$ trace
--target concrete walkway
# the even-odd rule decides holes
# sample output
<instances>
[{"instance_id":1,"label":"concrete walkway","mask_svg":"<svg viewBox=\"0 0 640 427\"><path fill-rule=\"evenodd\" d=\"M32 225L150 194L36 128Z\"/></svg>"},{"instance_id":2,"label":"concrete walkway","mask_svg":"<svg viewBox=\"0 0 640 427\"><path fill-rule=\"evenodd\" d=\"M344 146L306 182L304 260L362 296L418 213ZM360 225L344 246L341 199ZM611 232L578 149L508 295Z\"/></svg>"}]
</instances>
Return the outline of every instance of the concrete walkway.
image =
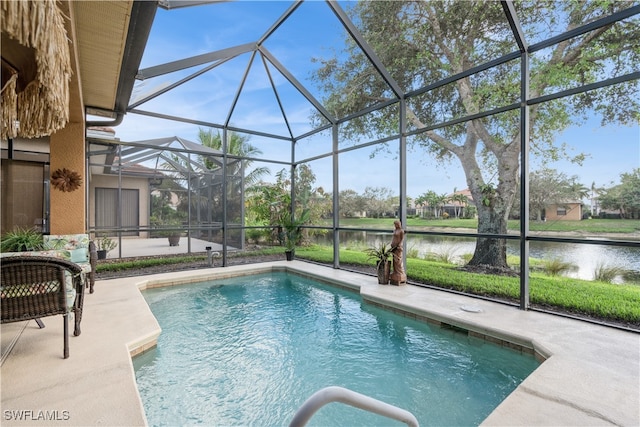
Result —
<instances>
[{"instance_id":1,"label":"concrete walkway","mask_svg":"<svg viewBox=\"0 0 640 427\"><path fill-rule=\"evenodd\" d=\"M385 306L410 316L465 328L472 334L503 345L548 358L484 421L483 425L538 426L640 426L640 335L541 313L527 312L503 305L409 285L400 287L377 285L376 278L297 261L283 262L226 267L96 282L96 292L86 296L81 337L70 337L70 359L62 359L62 321L60 316L45 318L46 329L38 329L34 322L2 325L1 409L3 426L44 425L84 426L89 425L129 426L145 425L146 421L136 385L130 357L154 345L160 329L139 291L140 287L156 284L165 285L283 269L288 269L310 276L338 282L344 286L361 290L364 301Z\"/></svg>"},{"instance_id":2,"label":"concrete walkway","mask_svg":"<svg viewBox=\"0 0 640 427\"><path fill-rule=\"evenodd\" d=\"M166 237L156 238L123 237L121 240L114 239L118 244L115 248L108 253L107 258L125 258L143 256L165 255L169 256L181 254L194 253L202 253L206 251L206 247L211 247L213 251L222 251L222 245L204 240L193 238L181 237L178 246L170 246ZM230 251L235 249L232 247L228 247Z\"/></svg>"}]
</instances>

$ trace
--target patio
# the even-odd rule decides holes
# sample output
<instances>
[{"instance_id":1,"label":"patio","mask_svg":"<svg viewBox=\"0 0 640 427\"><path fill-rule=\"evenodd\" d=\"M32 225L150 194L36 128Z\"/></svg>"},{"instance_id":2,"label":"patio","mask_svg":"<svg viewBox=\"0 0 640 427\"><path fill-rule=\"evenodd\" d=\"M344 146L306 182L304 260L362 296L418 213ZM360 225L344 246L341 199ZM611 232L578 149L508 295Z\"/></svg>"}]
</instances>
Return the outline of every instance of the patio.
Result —
<instances>
[{"instance_id":1,"label":"patio","mask_svg":"<svg viewBox=\"0 0 640 427\"><path fill-rule=\"evenodd\" d=\"M534 165L545 159L533 149L529 116L548 104L564 111L582 95L605 99L613 92L621 95L604 106L632 112L625 101L639 77L630 53L618 52L592 64L607 70L584 82L584 69L548 87L545 75L560 65L546 59L548 52L573 43L590 48L574 55L594 54L603 48L590 37L613 27L621 41L632 40L640 14L640 6L614 2L604 13L587 14L575 24L532 38L526 33L534 29L520 6L535 7L535 3L492 2L472 5L495 19L491 37L479 39L482 45L498 47L457 60L464 50L436 65L429 55L408 55L419 60L414 75L404 76L405 66L385 57L390 38L376 42L377 33L359 29L337 2L293 2L264 25L253 25L247 40L233 40L222 30L221 43L194 52L195 43L163 50L182 59L145 57L146 43L168 31L151 29L157 11L159 25L170 11L176 22L190 22L190 28L220 28L180 19L184 4L208 2L141 1L88 2L56 1L65 33L58 51L70 50L67 77L53 75L43 86L69 81L61 106L70 116L54 126L28 130L29 119L16 120L19 113L47 110L41 97L9 119L2 135L3 168L36 175L28 187L21 180L9 181L1 205L16 208L3 214L3 228L37 225L54 234L109 232L113 235L153 229L153 193L166 195L170 209L178 210L177 194L182 194L190 230L220 225L228 252L241 246L243 233L251 228L243 210L250 195L244 185L253 168L287 169L293 183L298 170L317 175L319 187L332 194L329 205L332 223L324 229L338 246L343 233L368 229L345 226L339 194L361 180L368 185L391 185L397 199L399 220L407 224L409 201L444 181L451 189L460 184L441 175L423 175L440 156L473 151L463 140L502 150L500 142L510 140L515 154L497 176L490 168L477 168L476 198L480 209L492 208L493 202L479 193L509 190L527 194ZM482 300L414 286L377 286L376 278L298 261L267 263L97 281L95 294L86 295L81 336L70 338L70 360L62 360L62 319L46 318L44 330L30 322L1 325L2 425L147 425L130 358L152 347L161 331L139 291L145 285L285 269L337 282L360 291L364 300L427 321L441 322L468 330L471 335L546 358L546 362L517 388L485 421L484 425L640 425L640 334L527 310L529 302L529 242L563 243L640 248L635 240L598 240L589 235L567 239L529 233L530 200L524 199L513 209L523 221L518 236L523 310ZM368 86L344 85L354 91L353 104L334 102L287 59L300 55L280 55L280 44L317 32L291 25L307 14L315 25L323 15L350 37L343 47L356 46L355 57L366 57L362 74L375 77ZM222 253L222 246L201 240L183 238L179 246L170 247L165 239L121 239L109 258L205 252L207 246ZM11 95L19 95L35 67L28 43L17 40L3 48L3 77L11 76ZM609 170L620 171L622 159L634 159L635 135L606 146L618 158L608 163L598 155L601 139L592 146L579 136L568 138ZM163 138L177 133L195 140L200 127L222 132L221 151L201 144L165 148ZM215 96L202 97L201 75L234 76L221 86L236 94L223 103ZM74 192L45 188L51 173L67 169L82 176L82 187ZM309 200L321 202L301 184L286 187L290 210L297 215ZM227 150L234 136L252 139L253 155ZM118 137L88 139L87 129L118 127ZM345 136L351 127L379 130L370 135ZM273 129L260 119L272 118L264 111L280 113ZM18 215L23 201L33 202L30 216ZM249 3L212 1L204 9ZM128 125L125 116L152 123L149 127ZM392 159L370 155L380 148L388 149ZM203 103L193 110L192 85ZM482 138L470 131L472 125L486 127ZM472 46L463 39L451 39L451 46ZM492 231L482 239L513 237ZM320 49L297 46L314 57ZM458 165L450 175L464 176L464 168ZM2 40L14 40L4 24ZM512 80L494 81L495 75L512 75ZM146 150L162 155L153 163ZM508 87L508 96L489 97ZM260 98L265 87L270 96L265 104ZM38 19L32 19L35 29L44 34ZM182 228L167 219L161 226ZM580 113L596 114L597 105ZM480 308L480 312L464 311L465 306ZM163 162L179 166L168 172ZM477 87L477 93L455 87ZM549 133L560 137L564 127ZM441 147L443 136L453 136ZM171 102L161 102L171 92ZM444 228L435 235L450 234Z\"/></svg>"},{"instance_id":2,"label":"patio","mask_svg":"<svg viewBox=\"0 0 640 427\"><path fill-rule=\"evenodd\" d=\"M182 237L178 246L169 246L167 238L122 238L121 243L114 249L108 253L107 258L125 258L145 256L154 256L159 255L168 256L191 253L205 253L207 247L211 247L211 251L222 251L222 245L216 243L194 238L189 239ZM229 250L234 250L234 248L229 248Z\"/></svg>"},{"instance_id":3,"label":"patio","mask_svg":"<svg viewBox=\"0 0 640 427\"><path fill-rule=\"evenodd\" d=\"M145 417L134 379L130 357L154 345L160 329L139 291L149 284L174 284L226 276L284 269L338 283L360 291L363 299L421 319L445 323L466 329L475 336L546 358L545 362L527 379L484 421L483 425L640 425L640 335L546 314L524 311L494 303L409 285L400 287L377 285L375 278L297 261L280 262L182 272L96 282L96 293L86 297L81 336L71 338L69 360L62 360L60 318L45 319L46 329L39 330L34 322L2 325L2 423L7 426L31 425L44 422L48 425L105 425L120 426L145 425ZM478 308L480 312L462 311L463 306Z\"/></svg>"}]
</instances>

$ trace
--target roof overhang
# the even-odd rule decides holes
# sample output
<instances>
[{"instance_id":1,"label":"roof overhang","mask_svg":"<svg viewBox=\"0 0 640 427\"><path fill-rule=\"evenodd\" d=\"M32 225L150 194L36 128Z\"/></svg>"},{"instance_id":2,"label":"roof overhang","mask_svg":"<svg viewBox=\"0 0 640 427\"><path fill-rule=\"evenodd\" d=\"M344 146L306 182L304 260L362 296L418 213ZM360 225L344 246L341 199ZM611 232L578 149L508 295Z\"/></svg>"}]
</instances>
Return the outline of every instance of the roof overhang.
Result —
<instances>
[{"instance_id":1,"label":"roof overhang","mask_svg":"<svg viewBox=\"0 0 640 427\"><path fill-rule=\"evenodd\" d=\"M81 89L84 107L92 114L116 119L124 115L133 90L135 79L157 9L158 1L142 1L125 0L121 1L71 1L75 25Z\"/></svg>"},{"instance_id":2,"label":"roof overhang","mask_svg":"<svg viewBox=\"0 0 640 427\"><path fill-rule=\"evenodd\" d=\"M56 4L64 21L64 28L68 42L71 75L68 88L69 123L84 123L86 111L116 120L106 123L114 126L125 112L133 89L136 74L138 70L158 5L158 1L140 1L128 0L106 1L85 1L57 0ZM21 91L37 69L36 56L33 48L21 45L18 41L10 38L3 24L2 39L3 87L10 74L17 74L28 80L18 83L17 92ZM60 69L59 79L67 79ZM54 51L59 48L48 46ZM19 19L21 14L13 15Z\"/></svg>"}]
</instances>

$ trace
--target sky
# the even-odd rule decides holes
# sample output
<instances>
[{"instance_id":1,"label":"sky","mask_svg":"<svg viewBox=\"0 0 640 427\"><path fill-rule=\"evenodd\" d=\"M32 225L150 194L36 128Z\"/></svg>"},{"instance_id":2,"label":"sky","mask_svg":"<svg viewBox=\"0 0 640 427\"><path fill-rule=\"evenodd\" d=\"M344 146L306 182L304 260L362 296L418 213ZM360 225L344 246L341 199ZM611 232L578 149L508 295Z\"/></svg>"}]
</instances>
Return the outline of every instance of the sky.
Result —
<instances>
[{"instance_id":1,"label":"sky","mask_svg":"<svg viewBox=\"0 0 640 427\"><path fill-rule=\"evenodd\" d=\"M158 11L141 64L141 69L234 46L257 41L292 3L284 1L239 1ZM584 124L571 127L556 136L556 144L567 144L574 153L583 152L590 154L581 166L562 161L544 164L569 176L576 176L583 185L609 186L619 182L620 174L640 167L640 126L615 126L601 127L598 118L592 116ZM314 57L330 57L345 46L339 21L323 1L306 1L263 44L279 62L320 101L322 93L310 79ZM286 80L274 67L268 66L268 74L260 58L256 57L230 120L230 125L284 136L288 132L269 80L273 79L294 136L303 135L310 130L309 117L313 108ZM179 87L141 105L138 109L224 124L249 63L250 54L244 54L224 63ZM361 192L368 186L398 189L400 177L396 142L391 142L391 153L379 153L372 157L373 147L364 148L342 155L339 163L340 191L348 188ZM414 198L431 190L439 194L448 194L468 187L458 161L440 164L417 152L409 149L407 159L407 194ZM124 141L135 141L171 136L197 141L198 126L148 117L130 113L125 116L122 124L115 128L117 137ZM261 150L265 158L285 162L290 161L290 142L253 135L249 142ZM311 158L331 149L331 132L324 132L296 145L297 158ZM189 75L202 66L146 80L134 90L134 100ZM331 192L332 158L312 161L317 185ZM256 166L269 166L274 174L284 165L255 162ZM542 167L543 161L533 155L531 170ZM349 7L349 2L340 2L343 8Z\"/></svg>"}]
</instances>

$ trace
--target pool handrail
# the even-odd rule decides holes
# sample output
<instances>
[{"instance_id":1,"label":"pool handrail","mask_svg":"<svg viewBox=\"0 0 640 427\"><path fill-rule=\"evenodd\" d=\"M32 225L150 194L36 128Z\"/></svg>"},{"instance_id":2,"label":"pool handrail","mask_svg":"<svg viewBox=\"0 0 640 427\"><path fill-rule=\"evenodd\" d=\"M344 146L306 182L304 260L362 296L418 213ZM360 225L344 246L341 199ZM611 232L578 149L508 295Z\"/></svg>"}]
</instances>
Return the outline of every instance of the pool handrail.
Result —
<instances>
[{"instance_id":1,"label":"pool handrail","mask_svg":"<svg viewBox=\"0 0 640 427\"><path fill-rule=\"evenodd\" d=\"M331 402L339 402L403 422L410 427L418 427L419 423L413 414L405 410L381 401L345 388L337 386L328 386L316 392L305 401L296 412L288 427L304 427L318 409Z\"/></svg>"}]
</instances>

